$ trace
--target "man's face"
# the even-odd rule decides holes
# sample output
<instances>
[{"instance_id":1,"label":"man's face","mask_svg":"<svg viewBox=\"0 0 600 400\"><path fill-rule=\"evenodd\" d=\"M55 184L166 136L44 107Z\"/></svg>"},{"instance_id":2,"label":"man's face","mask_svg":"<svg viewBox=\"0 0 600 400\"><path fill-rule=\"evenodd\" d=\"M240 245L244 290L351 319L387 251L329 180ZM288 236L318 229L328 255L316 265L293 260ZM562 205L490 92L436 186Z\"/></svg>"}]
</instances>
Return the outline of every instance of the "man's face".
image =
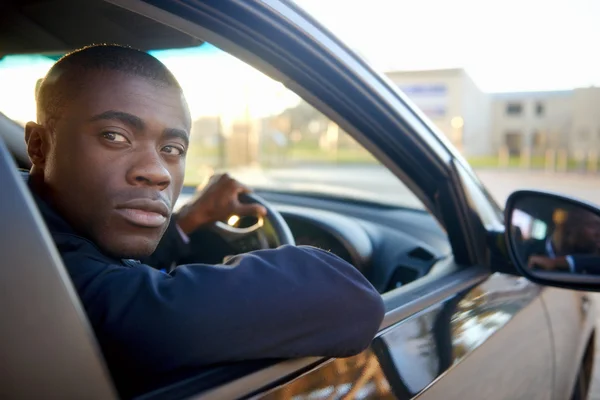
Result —
<instances>
[{"instance_id":1,"label":"man's face","mask_svg":"<svg viewBox=\"0 0 600 400\"><path fill-rule=\"evenodd\" d=\"M77 232L89 238L108 254L122 258L139 258L149 255L154 251L168 224L173 206L182 188L190 122L187 106L180 90L145 78L114 71L97 71L87 72L84 85L75 99L69 99L56 123L50 122L47 128L51 130L52 143L47 152L44 168L44 178L51 203Z\"/></svg>"},{"instance_id":2,"label":"man's face","mask_svg":"<svg viewBox=\"0 0 600 400\"><path fill-rule=\"evenodd\" d=\"M600 244L600 218L594 214L590 212L580 210L576 210L571 212L565 224L564 235L566 250L573 254L581 254L596 253Z\"/></svg>"}]
</instances>

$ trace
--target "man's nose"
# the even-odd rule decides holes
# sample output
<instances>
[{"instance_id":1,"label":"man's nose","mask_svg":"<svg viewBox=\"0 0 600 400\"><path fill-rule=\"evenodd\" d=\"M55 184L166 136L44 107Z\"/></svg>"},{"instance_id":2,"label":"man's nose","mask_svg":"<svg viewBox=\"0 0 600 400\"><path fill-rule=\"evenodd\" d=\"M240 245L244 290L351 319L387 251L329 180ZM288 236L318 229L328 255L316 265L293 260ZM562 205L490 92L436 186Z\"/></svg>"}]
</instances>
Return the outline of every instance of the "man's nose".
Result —
<instances>
[{"instance_id":1,"label":"man's nose","mask_svg":"<svg viewBox=\"0 0 600 400\"><path fill-rule=\"evenodd\" d=\"M143 185L145 186L158 187L160 191L168 187L171 181L171 175L168 169L165 167L164 162L157 151L149 151L142 154L140 154L135 161L135 163L129 172L127 178L130 185Z\"/></svg>"}]
</instances>

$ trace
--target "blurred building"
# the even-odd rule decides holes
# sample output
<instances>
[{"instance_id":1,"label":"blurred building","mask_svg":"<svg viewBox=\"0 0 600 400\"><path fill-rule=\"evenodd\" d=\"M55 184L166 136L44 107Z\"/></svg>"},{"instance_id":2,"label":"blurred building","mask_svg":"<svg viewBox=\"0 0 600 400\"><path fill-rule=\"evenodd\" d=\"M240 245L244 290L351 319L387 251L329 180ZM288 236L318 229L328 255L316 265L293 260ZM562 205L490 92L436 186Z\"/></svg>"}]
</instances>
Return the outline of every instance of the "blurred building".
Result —
<instances>
[{"instance_id":1,"label":"blurred building","mask_svg":"<svg viewBox=\"0 0 600 400\"><path fill-rule=\"evenodd\" d=\"M463 69L444 69L438 70L388 72L387 76L419 107L465 156L495 155L504 147L514 156L518 156L528 149L533 156L543 156L548 149L567 149L570 157L583 158L591 151L600 151L600 114L597 109L600 99L600 88L593 87L562 91L503 93L490 94L481 91Z\"/></svg>"},{"instance_id":2,"label":"blurred building","mask_svg":"<svg viewBox=\"0 0 600 400\"><path fill-rule=\"evenodd\" d=\"M511 156L519 156L524 149L530 149L532 155L541 155L549 148L562 148L567 146L568 133L570 129L573 111L572 96L572 91L554 91L550 92L534 92L502 93L493 95L492 130L494 150L506 146Z\"/></svg>"},{"instance_id":3,"label":"blurred building","mask_svg":"<svg viewBox=\"0 0 600 400\"><path fill-rule=\"evenodd\" d=\"M190 143L192 144L198 143L198 145L207 146L214 145L221 134L221 122L218 116L211 117L207 116L196 119L193 121L190 133Z\"/></svg>"},{"instance_id":4,"label":"blurred building","mask_svg":"<svg viewBox=\"0 0 600 400\"><path fill-rule=\"evenodd\" d=\"M539 92L503 93L493 95L493 110L492 123L493 147L497 150L504 145L512 155L519 155L524 149L529 149L532 155L543 155L547 149L567 149L570 157L583 158L591 151L600 151L600 114L597 109L600 99L600 88L579 88L574 90Z\"/></svg>"},{"instance_id":5,"label":"blurred building","mask_svg":"<svg viewBox=\"0 0 600 400\"><path fill-rule=\"evenodd\" d=\"M491 132L491 96L481 91L470 77L463 69L442 69L440 70L408 71L398 71L386 73L388 77L407 95L414 104L420 108L462 153L469 156L478 155L485 155L493 152Z\"/></svg>"},{"instance_id":6,"label":"blurred building","mask_svg":"<svg viewBox=\"0 0 600 400\"><path fill-rule=\"evenodd\" d=\"M600 88L592 87L576 89L572 91L572 107L573 111L569 139L569 149L572 154L577 157L584 153L587 150L600 151L600 114L599 110L600 100Z\"/></svg>"}]
</instances>

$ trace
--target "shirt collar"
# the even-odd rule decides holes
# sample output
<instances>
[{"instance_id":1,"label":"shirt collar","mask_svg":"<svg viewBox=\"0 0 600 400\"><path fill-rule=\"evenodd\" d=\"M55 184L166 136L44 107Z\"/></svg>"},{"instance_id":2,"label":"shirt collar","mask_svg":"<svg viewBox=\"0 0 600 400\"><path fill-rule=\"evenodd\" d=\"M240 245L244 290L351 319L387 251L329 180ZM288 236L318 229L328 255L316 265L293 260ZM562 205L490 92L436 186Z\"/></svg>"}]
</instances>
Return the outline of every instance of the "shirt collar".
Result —
<instances>
[{"instance_id":1,"label":"shirt collar","mask_svg":"<svg viewBox=\"0 0 600 400\"><path fill-rule=\"evenodd\" d=\"M31 193L50 233L54 235L66 234L77 237L81 239L89 242L102 253L95 243L77 234L73 228L68 224L66 220L59 215L49 204L38 195L35 192L29 180L28 185ZM140 263L138 260L129 259L125 260L125 259L118 260L111 257L114 260L119 261L123 264L130 266Z\"/></svg>"}]
</instances>

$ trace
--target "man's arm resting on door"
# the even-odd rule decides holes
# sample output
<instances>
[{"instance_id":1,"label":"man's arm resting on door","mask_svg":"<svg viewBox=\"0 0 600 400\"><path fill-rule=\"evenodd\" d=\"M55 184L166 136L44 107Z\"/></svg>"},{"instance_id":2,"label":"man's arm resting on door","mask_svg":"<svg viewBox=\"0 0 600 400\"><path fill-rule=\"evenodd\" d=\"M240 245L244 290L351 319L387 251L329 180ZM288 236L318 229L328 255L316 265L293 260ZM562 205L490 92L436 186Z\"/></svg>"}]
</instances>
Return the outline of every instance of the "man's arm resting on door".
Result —
<instances>
[{"instance_id":1,"label":"man's arm resting on door","mask_svg":"<svg viewBox=\"0 0 600 400\"><path fill-rule=\"evenodd\" d=\"M63 254L63 258L98 337L105 351L127 354L133 365L142 365L156 372L166 371L182 366L200 366L243 360L313 356L342 357L355 355L368 347L384 316L384 306L380 295L358 270L333 254L310 247L285 246L274 250L262 250L234 257L228 264L215 266L196 264L179 266L169 276L145 265L131 268L102 264L94 260L82 263L79 255Z\"/></svg>"}]
</instances>

